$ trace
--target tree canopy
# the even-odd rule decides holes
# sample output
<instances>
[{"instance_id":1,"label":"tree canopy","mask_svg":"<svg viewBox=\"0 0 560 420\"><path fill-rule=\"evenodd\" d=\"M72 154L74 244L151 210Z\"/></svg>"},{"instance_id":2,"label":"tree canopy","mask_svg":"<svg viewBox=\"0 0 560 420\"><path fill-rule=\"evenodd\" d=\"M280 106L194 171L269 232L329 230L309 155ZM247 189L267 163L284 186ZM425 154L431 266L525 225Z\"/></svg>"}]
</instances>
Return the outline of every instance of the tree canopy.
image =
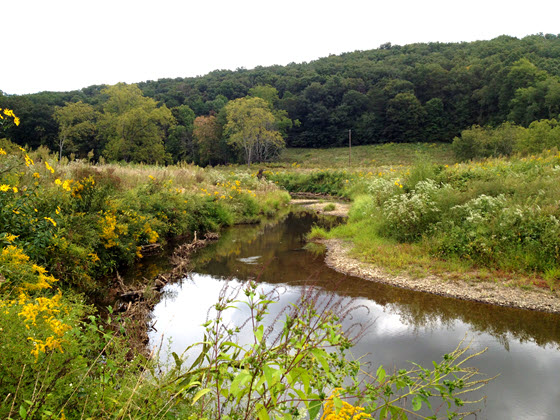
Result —
<instances>
[{"instance_id":1,"label":"tree canopy","mask_svg":"<svg viewBox=\"0 0 560 420\"><path fill-rule=\"evenodd\" d=\"M227 123L225 129L228 136L228 142L233 145L242 150L246 163L249 165L254 162L261 162L266 161L277 155L279 151L285 144L281 134L277 128L276 119L270 108L270 104L262 98L256 97L250 97L248 98L240 98L230 102L226 106Z\"/></svg>"},{"instance_id":2,"label":"tree canopy","mask_svg":"<svg viewBox=\"0 0 560 420\"><path fill-rule=\"evenodd\" d=\"M165 105L158 107L154 99L145 97L137 86L120 83L105 89L100 93L109 97L103 106L103 112L100 117L100 132L105 144L103 155L111 160L120 160L151 163L164 162L171 159L165 151L163 140L166 128L174 124L175 120L170 110Z\"/></svg>"},{"instance_id":3,"label":"tree canopy","mask_svg":"<svg viewBox=\"0 0 560 420\"><path fill-rule=\"evenodd\" d=\"M227 123L224 110L228 103L243 98L258 98L267 103L277 128L289 147L323 147L340 146L346 143L348 129L352 129L354 144L423 141L451 141L464 130L475 125L496 127L507 121L526 126L539 119L558 119L560 111L560 35L538 34L520 38L501 36L492 40L466 43L420 43L401 46L388 43L376 49L333 55L306 63L235 70L217 70L200 77L165 79L115 87L93 86L70 92L46 92L21 96L5 94L0 97L0 107L13 109L21 119L19 130L7 129L7 136L17 144L35 147L42 145L58 150L60 126L54 116L55 108L81 101L105 116L98 121L99 138L90 140L89 149L104 150L107 158L131 160L165 159L197 161L198 157L193 134L195 117L215 115L225 135L231 132L223 129ZM117 127L130 127L118 133ZM70 153L72 148L65 148L62 153ZM140 121L150 121L150 124L136 124ZM175 129L172 116L178 121Z\"/></svg>"},{"instance_id":4,"label":"tree canopy","mask_svg":"<svg viewBox=\"0 0 560 420\"><path fill-rule=\"evenodd\" d=\"M91 146L95 141L96 127L95 123L96 113L94 108L89 104L80 101L73 103L67 103L64 107L55 107L54 118L59 125L59 135L58 139L59 153L59 159L62 158L63 150L66 146L66 150L74 153L78 152L81 157L84 157L91 148Z\"/></svg>"}]
</instances>

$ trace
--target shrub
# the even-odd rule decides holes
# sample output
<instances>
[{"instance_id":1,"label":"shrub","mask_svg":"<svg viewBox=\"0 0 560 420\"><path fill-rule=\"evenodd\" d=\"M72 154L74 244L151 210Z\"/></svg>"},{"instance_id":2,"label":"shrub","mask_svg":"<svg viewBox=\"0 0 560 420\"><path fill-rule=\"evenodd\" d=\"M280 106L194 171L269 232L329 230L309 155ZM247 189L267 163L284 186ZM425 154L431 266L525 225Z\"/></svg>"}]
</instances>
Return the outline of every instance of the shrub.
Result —
<instances>
[{"instance_id":1,"label":"shrub","mask_svg":"<svg viewBox=\"0 0 560 420\"><path fill-rule=\"evenodd\" d=\"M516 151L522 154L537 154L547 149L560 148L560 125L556 120L552 119L553 120L545 120L535 121L531 123L525 133L525 135L520 138L516 146Z\"/></svg>"},{"instance_id":2,"label":"shrub","mask_svg":"<svg viewBox=\"0 0 560 420\"><path fill-rule=\"evenodd\" d=\"M527 129L508 122L496 128L474 126L469 129L462 131L461 136L454 139L452 147L457 157L461 160L504 156L508 156L516 152L524 155L539 153L546 149L560 148L560 126L556 120L533 121Z\"/></svg>"},{"instance_id":3,"label":"shrub","mask_svg":"<svg viewBox=\"0 0 560 420\"><path fill-rule=\"evenodd\" d=\"M440 187L435 181L431 180L418 182L415 189L409 193L395 195L385 201L382 206L380 214L375 215L383 218L383 224L379 227L383 236L392 237L401 242L414 241L418 240L421 236L429 232L440 219L442 214L442 210L439 204L438 196L445 196L451 188L446 185Z\"/></svg>"},{"instance_id":4,"label":"shrub","mask_svg":"<svg viewBox=\"0 0 560 420\"><path fill-rule=\"evenodd\" d=\"M477 158L490 157L508 156L516 150L516 145L520 137L524 135L525 129L514 124L507 122L495 129L491 128L483 128L479 126L474 126L469 129L461 131L461 137L456 137L453 141L452 147L457 157L461 160L468 160Z\"/></svg>"}]
</instances>

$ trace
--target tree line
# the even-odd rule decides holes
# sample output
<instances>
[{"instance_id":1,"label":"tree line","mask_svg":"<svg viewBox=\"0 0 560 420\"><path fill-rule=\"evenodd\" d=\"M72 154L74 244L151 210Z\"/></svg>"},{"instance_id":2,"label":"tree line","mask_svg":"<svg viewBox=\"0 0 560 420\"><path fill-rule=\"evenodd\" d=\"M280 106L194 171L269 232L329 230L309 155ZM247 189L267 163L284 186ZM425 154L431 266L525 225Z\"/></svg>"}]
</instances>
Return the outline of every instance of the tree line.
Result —
<instances>
[{"instance_id":1,"label":"tree line","mask_svg":"<svg viewBox=\"0 0 560 420\"><path fill-rule=\"evenodd\" d=\"M274 109L273 100L278 97L276 89L270 86L259 86L250 90L248 96L227 102L218 113L212 111L209 115L197 117L189 106L181 105L171 109L144 95L136 84L119 83L100 90L105 99L97 106L81 101L67 102L62 106L54 106L53 118L58 127L54 148L58 151L59 159L68 154L81 158L117 161L155 163L168 163L184 161L205 165L243 162L248 163L268 161L276 157L285 144L286 131L292 124L285 111Z\"/></svg>"},{"instance_id":2,"label":"tree line","mask_svg":"<svg viewBox=\"0 0 560 420\"><path fill-rule=\"evenodd\" d=\"M23 123L17 130L8 130L6 134L15 143L32 147L44 145L63 154L75 153L79 157L92 150L95 156L105 156L109 159L147 161L157 156L159 162L184 160L207 164L271 159L285 143L291 147L328 147L344 145L350 128L354 145L390 142L449 141L471 126L497 126L507 121L523 126L540 119L558 119L560 112L560 35L538 34L520 38L501 36L492 40L466 43L421 43L402 46L386 43L376 49L329 56L312 62L246 69L218 70L201 77L168 79L138 83L136 88L137 102L132 113L119 114L121 103L112 96L114 87L94 86L71 92L43 92L31 95L0 95L0 105L15 110ZM258 120L260 125L238 125L234 116L237 111ZM126 121L134 130L118 133L114 131ZM151 125L138 124L140 116L151 120ZM126 135L133 139L134 148L124 140ZM87 119L84 114L94 112L97 117ZM118 114L120 124L113 119ZM75 122L67 125L68 118Z\"/></svg>"}]
</instances>

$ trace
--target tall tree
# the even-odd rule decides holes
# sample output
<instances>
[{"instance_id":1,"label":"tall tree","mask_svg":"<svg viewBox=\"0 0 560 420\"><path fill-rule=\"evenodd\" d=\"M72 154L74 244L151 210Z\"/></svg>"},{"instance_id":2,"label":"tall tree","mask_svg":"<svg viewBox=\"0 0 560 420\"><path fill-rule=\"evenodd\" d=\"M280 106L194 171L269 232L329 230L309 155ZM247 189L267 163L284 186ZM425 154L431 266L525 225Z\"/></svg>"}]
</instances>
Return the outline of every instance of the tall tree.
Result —
<instances>
[{"instance_id":1,"label":"tall tree","mask_svg":"<svg viewBox=\"0 0 560 420\"><path fill-rule=\"evenodd\" d=\"M271 111L276 119L277 128L285 139L289 130L292 128L293 124L292 120L290 119L286 110L277 108L280 98L277 89L270 85L257 85L249 90L249 95L247 96L261 98L267 102Z\"/></svg>"},{"instance_id":2,"label":"tall tree","mask_svg":"<svg viewBox=\"0 0 560 420\"><path fill-rule=\"evenodd\" d=\"M175 120L170 110L165 105L158 107L154 99L144 97L140 89L135 85L120 83L102 90L102 94L109 96L103 107L103 113L99 121L100 132L105 137L106 145L103 153L109 160L120 160L150 163L165 162L171 160L169 154L165 152L163 140L166 128L175 124Z\"/></svg>"},{"instance_id":3,"label":"tall tree","mask_svg":"<svg viewBox=\"0 0 560 420\"><path fill-rule=\"evenodd\" d=\"M425 111L420 102L412 93L399 93L392 99L388 103L386 114L386 120L385 135L389 140L397 142L413 142L422 140L422 128L425 116Z\"/></svg>"},{"instance_id":4,"label":"tall tree","mask_svg":"<svg viewBox=\"0 0 560 420\"><path fill-rule=\"evenodd\" d=\"M255 97L237 99L228 103L226 107L227 123L225 127L227 135L229 136L228 142L243 151L246 163L249 165L253 162L259 162L268 160L277 155L278 153L285 145L283 138L276 125L276 119L271 111L269 104L263 99Z\"/></svg>"},{"instance_id":5,"label":"tall tree","mask_svg":"<svg viewBox=\"0 0 560 420\"><path fill-rule=\"evenodd\" d=\"M195 117L194 111L188 105L182 105L171 109L171 111L176 120L177 124L176 126L170 128L165 143L165 149L171 156L174 163L182 160L193 161L195 160L195 145L193 139L193 125Z\"/></svg>"},{"instance_id":6,"label":"tall tree","mask_svg":"<svg viewBox=\"0 0 560 420\"><path fill-rule=\"evenodd\" d=\"M198 163L202 165L212 165L226 163L232 159L228 157L228 146L222 135L223 128L214 114L209 116L199 116L194 121L193 137L197 146L198 154Z\"/></svg>"},{"instance_id":7,"label":"tall tree","mask_svg":"<svg viewBox=\"0 0 560 420\"><path fill-rule=\"evenodd\" d=\"M59 152L59 161L62 157L65 145L69 152L78 152L80 157L84 157L88 150L94 149L94 139L96 131L95 121L96 113L94 109L91 105L79 101L74 103L66 103L65 107L55 107L54 118L59 126L58 144Z\"/></svg>"}]
</instances>

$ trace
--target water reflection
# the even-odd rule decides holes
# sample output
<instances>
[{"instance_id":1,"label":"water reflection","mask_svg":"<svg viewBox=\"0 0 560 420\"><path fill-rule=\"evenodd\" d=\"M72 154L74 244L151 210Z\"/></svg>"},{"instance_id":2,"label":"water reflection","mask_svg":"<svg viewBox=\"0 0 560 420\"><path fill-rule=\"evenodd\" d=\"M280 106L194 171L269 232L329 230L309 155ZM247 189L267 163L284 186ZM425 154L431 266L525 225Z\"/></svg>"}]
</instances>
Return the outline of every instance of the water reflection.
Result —
<instances>
[{"instance_id":1,"label":"water reflection","mask_svg":"<svg viewBox=\"0 0 560 420\"><path fill-rule=\"evenodd\" d=\"M372 364L405 367L406 361L410 360L427 365L453 349L466 334L473 339L474 350L489 347L489 351L476 361L478 368L490 376L500 373L500 378L486 387L487 406L480 418L502 419L519 418L554 418L560 407L559 391L556 369L560 364L560 317L556 315L499 307L404 290L340 274L323 265L323 256L305 250L305 236L313 223L321 223L315 216L307 214L291 214L279 223L262 226L242 226L227 231L217 243L201 251L194 260L195 272L192 278L168 287L169 295L153 310L158 332L152 335L152 343L156 343L163 333L165 338L172 338L171 350L181 353L184 348L202 337L201 326L207 315L209 306L213 304L226 278L234 277L240 281L256 277L265 290L281 285L287 287L280 304L295 300L303 284L314 284L339 295L354 298L356 303L369 309L362 312L363 322L376 321L353 350L358 357L368 352ZM232 321L244 318L243 313L232 314Z\"/></svg>"},{"instance_id":2,"label":"water reflection","mask_svg":"<svg viewBox=\"0 0 560 420\"><path fill-rule=\"evenodd\" d=\"M228 230L217 243L204 249L194 260L195 272L226 278L233 276L241 280L258 277L260 281L272 284L318 284L326 290L346 296L370 299L374 301L388 312L398 314L401 322L416 331L421 328L451 328L457 319L469 324L474 331L487 333L495 337L507 349L510 337L523 342L534 342L541 346L549 345L559 349L560 341L560 319L558 315L490 305L410 291L341 274L324 266L324 255L306 251L305 235L314 223L325 223L312 214L302 213L289 215L279 223L265 226L242 226Z\"/></svg>"}]
</instances>

